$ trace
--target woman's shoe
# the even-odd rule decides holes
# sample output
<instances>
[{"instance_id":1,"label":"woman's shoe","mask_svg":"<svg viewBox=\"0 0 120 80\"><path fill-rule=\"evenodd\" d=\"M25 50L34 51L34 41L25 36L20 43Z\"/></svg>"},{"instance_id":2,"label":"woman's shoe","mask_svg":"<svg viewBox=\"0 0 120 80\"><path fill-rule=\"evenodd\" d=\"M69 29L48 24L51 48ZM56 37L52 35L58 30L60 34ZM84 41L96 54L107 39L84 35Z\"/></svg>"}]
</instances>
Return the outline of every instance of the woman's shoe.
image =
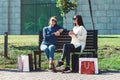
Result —
<instances>
[{"instance_id":1,"label":"woman's shoe","mask_svg":"<svg viewBox=\"0 0 120 80\"><path fill-rule=\"evenodd\" d=\"M49 63L49 68L51 71L52 67L52 64Z\"/></svg>"},{"instance_id":2,"label":"woman's shoe","mask_svg":"<svg viewBox=\"0 0 120 80\"><path fill-rule=\"evenodd\" d=\"M56 67L59 67L64 66L64 62L60 60L59 60Z\"/></svg>"},{"instance_id":3,"label":"woman's shoe","mask_svg":"<svg viewBox=\"0 0 120 80\"><path fill-rule=\"evenodd\" d=\"M52 65L53 61L51 60L49 60L49 69L51 70L52 69Z\"/></svg>"},{"instance_id":4,"label":"woman's shoe","mask_svg":"<svg viewBox=\"0 0 120 80\"><path fill-rule=\"evenodd\" d=\"M55 66L53 62L52 65L52 70L53 72L57 72L55 68Z\"/></svg>"},{"instance_id":5,"label":"woman's shoe","mask_svg":"<svg viewBox=\"0 0 120 80\"><path fill-rule=\"evenodd\" d=\"M54 62L55 61L51 60L49 62L49 69L53 71L54 72L56 72L55 65L54 66Z\"/></svg>"},{"instance_id":6,"label":"woman's shoe","mask_svg":"<svg viewBox=\"0 0 120 80\"><path fill-rule=\"evenodd\" d=\"M69 66L65 67L65 69L61 72L66 73L70 73L71 71Z\"/></svg>"}]
</instances>

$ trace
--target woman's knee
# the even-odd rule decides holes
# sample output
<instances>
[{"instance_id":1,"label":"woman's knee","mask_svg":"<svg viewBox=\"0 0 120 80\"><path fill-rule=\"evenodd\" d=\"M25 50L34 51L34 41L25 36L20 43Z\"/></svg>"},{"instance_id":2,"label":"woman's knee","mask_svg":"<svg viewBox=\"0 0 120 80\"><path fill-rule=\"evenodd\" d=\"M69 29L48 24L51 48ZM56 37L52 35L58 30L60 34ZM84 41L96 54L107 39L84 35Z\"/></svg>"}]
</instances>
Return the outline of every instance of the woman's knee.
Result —
<instances>
[{"instance_id":1,"label":"woman's knee","mask_svg":"<svg viewBox=\"0 0 120 80\"><path fill-rule=\"evenodd\" d=\"M47 48L48 50L47 45L41 45L40 47L41 51L45 51Z\"/></svg>"},{"instance_id":2,"label":"woman's knee","mask_svg":"<svg viewBox=\"0 0 120 80\"><path fill-rule=\"evenodd\" d=\"M55 45L51 45L50 44L49 49L55 49Z\"/></svg>"}]
</instances>

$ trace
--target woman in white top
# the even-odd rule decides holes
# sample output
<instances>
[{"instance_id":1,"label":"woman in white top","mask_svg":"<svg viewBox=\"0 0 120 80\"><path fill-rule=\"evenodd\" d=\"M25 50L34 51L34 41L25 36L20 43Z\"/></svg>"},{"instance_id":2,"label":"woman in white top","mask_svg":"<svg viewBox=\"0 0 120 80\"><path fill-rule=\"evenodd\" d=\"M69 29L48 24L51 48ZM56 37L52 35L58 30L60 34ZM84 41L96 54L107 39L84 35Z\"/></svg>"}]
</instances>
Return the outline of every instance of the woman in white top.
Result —
<instances>
[{"instance_id":1,"label":"woman in white top","mask_svg":"<svg viewBox=\"0 0 120 80\"><path fill-rule=\"evenodd\" d=\"M87 32L85 28L84 27L83 21L81 16L79 15L75 15L73 19L74 26L73 31L71 31L69 32L69 36L72 38L71 43L67 44L64 44L63 47L63 51L62 55L61 60L58 61L58 63L57 67L59 67L63 65L64 61L65 57L66 59L66 66L64 70L63 71L63 72L67 72L70 71L70 54L71 50L75 50L76 49L80 51L81 52L84 50L86 43Z\"/></svg>"}]
</instances>

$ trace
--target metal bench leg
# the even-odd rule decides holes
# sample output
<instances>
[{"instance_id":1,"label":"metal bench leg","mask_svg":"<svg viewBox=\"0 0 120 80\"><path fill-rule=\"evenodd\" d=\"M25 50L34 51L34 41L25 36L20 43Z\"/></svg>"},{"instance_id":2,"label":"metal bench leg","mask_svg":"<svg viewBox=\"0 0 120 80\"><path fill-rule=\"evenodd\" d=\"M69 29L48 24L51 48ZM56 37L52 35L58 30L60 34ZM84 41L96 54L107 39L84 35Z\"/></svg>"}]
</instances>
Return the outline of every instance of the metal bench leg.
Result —
<instances>
[{"instance_id":1,"label":"metal bench leg","mask_svg":"<svg viewBox=\"0 0 120 80\"><path fill-rule=\"evenodd\" d=\"M33 69L33 63L32 54L28 54L29 58L29 66L31 72Z\"/></svg>"},{"instance_id":2,"label":"metal bench leg","mask_svg":"<svg viewBox=\"0 0 120 80\"><path fill-rule=\"evenodd\" d=\"M35 70L41 70L41 51L34 51L34 60ZM39 68L37 68L37 54L38 56L38 64Z\"/></svg>"},{"instance_id":3,"label":"metal bench leg","mask_svg":"<svg viewBox=\"0 0 120 80\"><path fill-rule=\"evenodd\" d=\"M41 71L41 51L39 54L39 67Z\"/></svg>"}]
</instances>

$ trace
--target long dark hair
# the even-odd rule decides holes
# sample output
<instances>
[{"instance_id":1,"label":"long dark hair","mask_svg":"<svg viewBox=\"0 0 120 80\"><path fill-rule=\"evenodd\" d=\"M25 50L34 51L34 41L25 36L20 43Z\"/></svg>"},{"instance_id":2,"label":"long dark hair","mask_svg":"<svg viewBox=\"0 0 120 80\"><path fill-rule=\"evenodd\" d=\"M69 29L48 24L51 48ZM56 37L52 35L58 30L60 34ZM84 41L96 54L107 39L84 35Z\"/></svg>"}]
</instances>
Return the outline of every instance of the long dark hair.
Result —
<instances>
[{"instance_id":1,"label":"long dark hair","mask_svg":"<svg viewBox=\"0 0 120 80\"><path fill-rule=\"evenodd\" d=\"M80 26L84 26L83 19L82 21L82 16L80 15L75 15L77 19L78 25ZM75 24L74 24L75 26L77 25Z\"/></svg>"}]
</instances>

